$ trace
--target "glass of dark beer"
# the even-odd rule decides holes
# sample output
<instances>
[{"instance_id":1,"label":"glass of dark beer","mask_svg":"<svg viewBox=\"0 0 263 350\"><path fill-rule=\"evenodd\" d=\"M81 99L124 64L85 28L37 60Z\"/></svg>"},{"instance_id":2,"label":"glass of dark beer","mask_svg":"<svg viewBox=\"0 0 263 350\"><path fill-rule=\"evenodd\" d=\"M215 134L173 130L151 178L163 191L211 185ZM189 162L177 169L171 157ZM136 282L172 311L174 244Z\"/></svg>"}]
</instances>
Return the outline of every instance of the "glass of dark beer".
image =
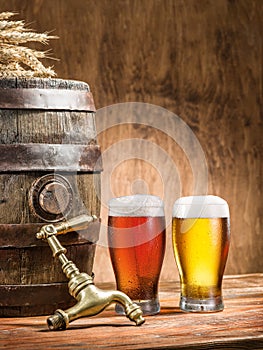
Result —
<instances>
[{"instance_id":1,"label":"glass of dark beer","mask_svg":"<svg viewBox=\"0 0 263 350\"><path fill-rule=\"evenodd\" d=\"M227 202L218 196L195 196L179 198L175 203L173 209L173 221L172 225L173 233L173 247L176 261L180 276L181 288L180 308L184 311L193 312L211 312L220 311L224 309L222 294L222 283L223 275L227 259L230 241L230 221L229 208Z\"/></svg>"},{"instance_id":2,"label":"glass of dark beer","mask_svg":"<svg viewBox=\"0 0 263 350\"><path fill-rule=\"evenodd\" d=\"M132 300L140 305L144 315L153 315L159 313L160 309L160 305L158 297L158 284L165 251L165 220L163 202L159 197L148 195L135 195L113 198L109 203L108 232L108 239L110 255L113 268L116 279L117 289L127 294ZM117 304L115 312L123 314L124 312L123 308Z\"/></svg>"}]
</instances>

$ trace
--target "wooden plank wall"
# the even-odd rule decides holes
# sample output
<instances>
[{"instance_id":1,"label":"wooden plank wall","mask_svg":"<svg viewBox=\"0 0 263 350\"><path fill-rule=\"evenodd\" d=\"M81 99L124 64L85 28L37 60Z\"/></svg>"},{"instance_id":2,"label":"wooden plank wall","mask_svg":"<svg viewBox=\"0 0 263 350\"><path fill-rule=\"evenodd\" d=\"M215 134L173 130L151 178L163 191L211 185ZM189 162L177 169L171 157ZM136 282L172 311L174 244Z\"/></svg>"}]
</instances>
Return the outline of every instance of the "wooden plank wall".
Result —
<instances>
[{"instance_id":1,"label":"wooden plank wall","mask_svg":"<svg viewBox=\"0 0 263 350\"><path fill-rule=\"evenodd\" d=\"M90 83L98 110L98 130L105 128L104 107L124 102L142 102L159 106L177 115L190 126L205 155L208 172L208 192L225 198L230 205L231 215L232 242L227 268L229 274L263 271L262 195L262 31L263 2L259 0L104 0L0 0L0 11L11 10L21 14L16 18L22 18L38 31L52 31L61 38L51 42L52 55L61 60L52 62L59 78L82 80ZM159 130L141 124L120 124L99 133L99 142L107 159L107 168L103 178L104 191L113 195L124 195L141 190L162 196L169 205L167 216L169 216L173 200L180 195L193 193L195 174L191 169L191 162L172 137ZM97 251L94 269L97 281L110 281L114 279L106 247L100 246ZM162 273L162 280L178 279L171 246L171 232L168 228L166 257ZM143 159L120 159L114 150L133 150L133 144L128 139L141 138L140 148L147 144ZM150 125L155 125L160 108L156 107L145 116ZM162 128L170 131L170 125L165 117L160 115L163 119ZM121 116L122 123L128 122L127 114ZM185 141L188 147L193 147L191 138ZM103 204L103 219L106 223L105 202ZM177 174L173 172L175 166Z\"/></svg>"}]
</instances>

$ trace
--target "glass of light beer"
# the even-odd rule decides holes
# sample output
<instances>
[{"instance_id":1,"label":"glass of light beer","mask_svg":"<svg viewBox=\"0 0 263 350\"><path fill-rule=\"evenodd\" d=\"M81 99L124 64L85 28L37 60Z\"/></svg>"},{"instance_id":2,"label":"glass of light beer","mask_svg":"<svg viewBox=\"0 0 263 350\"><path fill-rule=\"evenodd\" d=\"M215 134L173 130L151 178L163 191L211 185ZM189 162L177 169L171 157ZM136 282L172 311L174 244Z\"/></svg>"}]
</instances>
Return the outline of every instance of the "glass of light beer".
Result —
<instances>
[{"instance_id":1,"label":"glass of light beer","mask_svg":"<svg viewBox=\"0 0 263 350\"><path fill-rule=\"evenodd\" d=\"M110 255L113 268L116 279L117 289L125 293L135 302L141 307L144 315L153 315L159 313L160 307L158 296L158 283L165 251L165 220L163 202L159 197L150 195L141 195L137 195L114 198L109 201L108 234L108 239ZM117 304L115 309L117 313L124 313L123 307Z\"/></svg>"},{"instance_id":2,"label":"glass of light beer","mask_svg":"<svg viewBox=\"0 0 263 350\"><path fill-rule=\"evenodd\" d=\"M211 312L220 311L224 309L222 294L222 283L223 275L227 259L230 241L230 221L229 208L227 202L221 198L216 196L206 195L208 196L193 196L180 198L174 203L172 229L173 247L176 261L180 277L181 291L180 306L181 310L189 312Z\"/></svg>"}]
</instances>

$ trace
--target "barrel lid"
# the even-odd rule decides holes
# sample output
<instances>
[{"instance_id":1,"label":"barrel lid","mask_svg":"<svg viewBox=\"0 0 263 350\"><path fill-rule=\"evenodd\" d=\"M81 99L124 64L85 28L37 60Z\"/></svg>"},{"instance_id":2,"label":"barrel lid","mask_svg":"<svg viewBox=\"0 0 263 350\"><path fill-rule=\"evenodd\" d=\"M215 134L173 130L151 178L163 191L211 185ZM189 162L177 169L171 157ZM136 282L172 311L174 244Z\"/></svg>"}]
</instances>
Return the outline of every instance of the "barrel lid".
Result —
<instances>
[{"instance_id":1,"label":"barrel lid","mask_svg":"<svg viewBox=\"0 0 263 350\"><path fill-rule=\"evenodd\" d=\"M8 88L12 89L27 88L51 89L82 90L90 91L90 87L89 87L88 83L76 80L69 80L53 78L23 78L10 77L6 78L0 78L0 88Z\"/></svg>"}]
</instances>

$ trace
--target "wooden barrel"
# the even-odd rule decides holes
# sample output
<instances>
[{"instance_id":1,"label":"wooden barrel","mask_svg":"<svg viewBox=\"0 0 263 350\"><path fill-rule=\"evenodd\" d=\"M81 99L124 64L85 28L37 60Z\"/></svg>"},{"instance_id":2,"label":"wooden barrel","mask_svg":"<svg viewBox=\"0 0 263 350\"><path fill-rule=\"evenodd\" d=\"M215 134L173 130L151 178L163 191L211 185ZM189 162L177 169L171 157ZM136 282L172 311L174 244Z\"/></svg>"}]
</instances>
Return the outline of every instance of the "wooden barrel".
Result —
<instances>
[{"instance_id":1,"label":"wooden barrel","mask_svg":"<svg viewBox=\"0 0 263 350\"><path fill-rule=\"evenodd\" d=\"M93 99L88 85L82 82L54 79L13 79L0 79L0 254L0 316L23 316L44 315L53 313L56 308L65 309L76 302L68 293L67 280L62 271L60 262L55 260L47 243L36 239L35 235L43 224L57 222L72 218L81 214L93 214L100 216L100 180L101 164L100 149L97 143L95 123L95 109ZM87 232L73 232L58 238L67 249L67 257L74 262L81 271L91 274L96 243L99 232L99 226L95 224L90 226Z\"/></svg>"}]
</instances>

